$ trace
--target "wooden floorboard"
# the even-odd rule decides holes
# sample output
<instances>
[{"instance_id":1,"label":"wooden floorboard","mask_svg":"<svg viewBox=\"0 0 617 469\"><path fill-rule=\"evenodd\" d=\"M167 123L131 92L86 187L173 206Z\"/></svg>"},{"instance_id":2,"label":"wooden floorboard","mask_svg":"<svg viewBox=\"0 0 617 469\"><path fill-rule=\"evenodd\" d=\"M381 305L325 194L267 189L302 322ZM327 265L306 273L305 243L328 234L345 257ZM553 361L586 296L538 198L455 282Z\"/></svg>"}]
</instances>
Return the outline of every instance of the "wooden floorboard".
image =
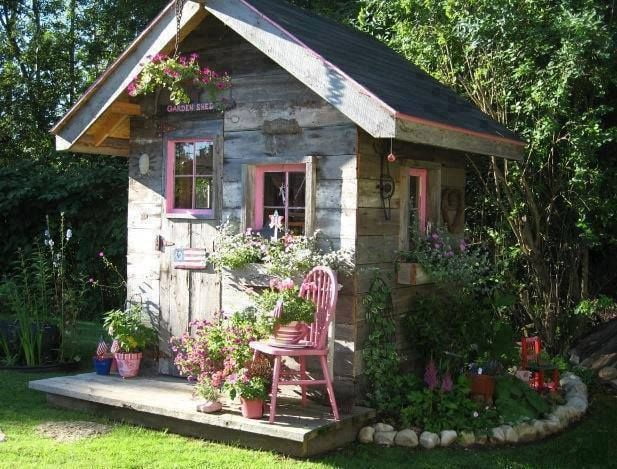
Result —
<instances>
[{"instance_id":1,"label":"wooden floorboard","mask_svg":"<svg viewBox=\"0 0 617 469\"><path fill-rule=\"evenodd\" d=\"M312 404L303 409L298 400L283 397L278 400L276 423L269 424L266 416L258 421L241 417L239 405L225 400L222 412L215 414L205 414L195 411L200 399L192 396L193 386L184 380L165 377L123 379L117 376L99 376L93 373L77 375L30 381L29 388L47 393L49 403L58 406L97 413L111 418L154 428L166 429L172 432L219 441L232 442L243 446L276 451L295 456L309 456L340 447L354 440L361 426L374 417L374 410L355 406L350 414L340 416L342 421L336 422L331 417L330 408Z\"/></svg>"}]
</instances>

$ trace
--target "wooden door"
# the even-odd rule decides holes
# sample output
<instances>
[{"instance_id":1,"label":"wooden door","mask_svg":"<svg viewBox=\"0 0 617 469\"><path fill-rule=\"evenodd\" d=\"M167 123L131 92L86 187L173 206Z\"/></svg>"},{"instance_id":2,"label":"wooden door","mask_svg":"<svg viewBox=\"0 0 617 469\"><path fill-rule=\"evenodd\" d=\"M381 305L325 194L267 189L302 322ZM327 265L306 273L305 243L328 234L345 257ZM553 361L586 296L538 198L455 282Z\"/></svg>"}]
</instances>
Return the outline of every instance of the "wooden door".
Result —
<instances>
[{"instance_id":1,"label":"wooden door","mask_svg":"<svg viewBox=\"0 0 617 469\"><path fill-rule=\"evenodd\" d=\"M196 123L185 123L166 135L164 148L167 154L167 141L179 139L212 139L214 143L214 217L195 219L167 215L163 215L161 234L164 246L161 256L160 277L160 318L159 322L160 338L159 372L163 374L177 375L169 345L169 339L189 331L189 325L192 321L212 318L215 313L220 310L220 277L211 266L204 270L188 270L175 268L174 257L175 250L184 248L205 249L209 254L213 250L216 226L220 224L221 207L223 142L222 121L207 121ZM165 158L170 158L166 153Z\"/></svg>"}]
</instances>

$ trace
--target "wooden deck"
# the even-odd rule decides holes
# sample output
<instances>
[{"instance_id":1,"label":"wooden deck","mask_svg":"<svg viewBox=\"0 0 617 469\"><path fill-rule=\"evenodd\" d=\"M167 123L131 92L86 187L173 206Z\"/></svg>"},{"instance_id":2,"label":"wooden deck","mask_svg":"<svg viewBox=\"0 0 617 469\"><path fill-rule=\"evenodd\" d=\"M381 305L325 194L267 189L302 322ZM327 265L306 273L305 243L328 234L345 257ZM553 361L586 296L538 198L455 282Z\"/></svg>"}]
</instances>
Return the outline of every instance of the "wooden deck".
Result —
<instances>
[{"instance_id":1,"label":"wooden deck","mask_svg":"<svg viewBox=\"0 0 617 469\"><path fill-rule=\"evenodd\" d=\"M333 421L329 409L315 404L302 408L298 399L280 398L277 410L277 421L273 424L267 423L267 416L260 420L245 419L240 415L239 406L226 401L222 412L215 414L204 414L196 411L196 406L200 401L192 396L192 386L184 380L164 377L123 379L117 376L99 376L93 373L31 381L28 387L46 393L49 404L66 408L96 413L113 419L157 429L165 429L174 433L260 449L269 450L300 457L313 456L345 445L354 441L360 428L376 415L372 409L354 407L351 414L341 416L341 422Z\"/></svg>"}]
</instances>

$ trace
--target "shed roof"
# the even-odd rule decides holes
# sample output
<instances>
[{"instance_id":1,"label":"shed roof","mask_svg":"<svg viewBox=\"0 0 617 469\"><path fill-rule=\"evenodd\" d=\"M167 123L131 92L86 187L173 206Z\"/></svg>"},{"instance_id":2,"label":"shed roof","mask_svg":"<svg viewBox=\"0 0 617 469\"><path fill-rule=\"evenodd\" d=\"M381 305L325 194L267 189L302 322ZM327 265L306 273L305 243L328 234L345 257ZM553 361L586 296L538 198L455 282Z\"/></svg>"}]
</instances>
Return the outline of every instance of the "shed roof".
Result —
<instances>
[{"instance_id":1,"label":"shed roof","mask_svg":"<svg viewBox=\"0 0 617 469\"><path fill-rule=\"evenodd\" d=\"M371 36L280 0L202 0L185 2L182 19L182 35L188 34L209 14L213 15L289 72L374 137L397 139L476 153L520 159L525 143L512 132L482 112L476 107ZM142 64L148 56L169 48L175 36L175 15L172 1L163 11L109 68L54 127L58 149L96 153L129 154L116 137L123 134L122 107L118 104L126 101L125 87L141 70Z\"/></svg>"}]
</instances>

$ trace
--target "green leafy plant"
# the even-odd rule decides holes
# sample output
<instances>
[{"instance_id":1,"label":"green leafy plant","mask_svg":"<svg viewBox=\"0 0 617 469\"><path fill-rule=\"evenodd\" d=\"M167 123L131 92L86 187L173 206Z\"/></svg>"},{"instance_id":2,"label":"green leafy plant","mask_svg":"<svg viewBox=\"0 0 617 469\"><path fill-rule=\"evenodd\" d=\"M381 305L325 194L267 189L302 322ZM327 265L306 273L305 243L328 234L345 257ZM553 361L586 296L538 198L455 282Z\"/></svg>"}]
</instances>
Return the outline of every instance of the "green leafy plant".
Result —
<instances>
[{"instance_id":1,"label":"green leafy plant","mask_svg":"<svg viewBox=\"0 0 617 469\"><path fill-rule=\"evenodd\" d=\"M211 380L207 379L202 379L196 383L194 393L207 401L216 401L220 398L221 392L219 386L218 388L212 384Z\"/></svg>"},{"instance_id":2,"label":"green leafy plant","mask_svg":"<svg viewBox=\"0 0 617 469\"><path fill-rule=\"evenodd\" d=\"M219 270L223 268L232 269L239 269L251 263L260 263L264 262L265 252L267 248L265 242L260 236L249 231L242 233L238 233L235 226L228 221L219 226L215 238L215 249L208 260Z\"/></svg>"},{"instance_id":3,"label":"green leafy plant","mask_svg":"<svg viewBox=\"0 0 617 469\"><path fill-rule=\"evenodd\" d=\"M231 399L235 399L236 397L240 397L246 400L265 400L268 394L266 386L266 382L264 378L257 376L250 377L247 369L243 369L235 376L229 377L225 383L225 388L228 392Z\"/></svg>"},{"instance_id":4,"label":"green leafy plant","mask_svg":"<svg viewBox=\"0 0 617 469\"><path fill-rule=\"evenodd\" d=\"M110 336L119 343L121 350L126 353L137 352L143 351L149 346L155 343L157 336L155 329L143 323L144 317L144 313L143 308L139 305L133 305L126 310L111 310L105 315L103 324Z\"/></svg>"},{"instance_id":5,"label":"green leafy plant","mask_svg":"<svg viewBox=\"0 0 617 469\"><path fill-rule=\"evenodd\" d=\"M517 423L524 419L531 419L538 418L550 411L550 404L544 399L526 383L511 375L505 375L496 377L495 398L495 405L499 414L506 423Z\"/></svg>"},{"instance_id":6,"label":"green leafy plant","mask_svg":"<svg viewBox=\"0 0 617 469\"><path fill-rule=\"evenodd\" d=\"M428 387L421 390L413 390L406 396L409 404L401 410L401 423L407 427L414 426L433 432L449 429L453 429L459 431L491 428L501 423L499 416L495 410L477 403L471 399L469 382L466 377L460 376L451 391L447 392L438 387L432 389Z\"/></svg>"},{"instance_id":7,"label":"green leafy plant","mask_svg":"<svg viewBox=\"0 0 617 469\"><path fill-rule=\"evenodd\" d=\"M265 315L273 311L279 301L283 301L283 310L281 315L274 320L274 325L284 325L295 321L308 323L312 323L314 319L315 306L312 301L302 298L299 294L299 287L295 286L291 278L280 282L288 287L282 288L278 287L276 281L273 282L273 287L262 292L256 299L256 303L260 311Z\"/></svg>"},{"instance_id":8,"label":"green leafy plant","mask_svg":"<svg viewBox=\"0 0 617 469\"><path fill-rule=\"evenodd\" d=\"M201 88L207 91L213 101L221 91L231 87L231 78L226 73L222 74L208 68L200 68L198 54L193 53L188 56L181 55L172 57L162 54L157 54L147 63L134 81L129 84L127 91L130 96L136 96L153 93L160 88L167 89L170 93L170 100L176 104L189 103L190 99L185 88L188 85Z\"/></svg>"}]
</instances>

